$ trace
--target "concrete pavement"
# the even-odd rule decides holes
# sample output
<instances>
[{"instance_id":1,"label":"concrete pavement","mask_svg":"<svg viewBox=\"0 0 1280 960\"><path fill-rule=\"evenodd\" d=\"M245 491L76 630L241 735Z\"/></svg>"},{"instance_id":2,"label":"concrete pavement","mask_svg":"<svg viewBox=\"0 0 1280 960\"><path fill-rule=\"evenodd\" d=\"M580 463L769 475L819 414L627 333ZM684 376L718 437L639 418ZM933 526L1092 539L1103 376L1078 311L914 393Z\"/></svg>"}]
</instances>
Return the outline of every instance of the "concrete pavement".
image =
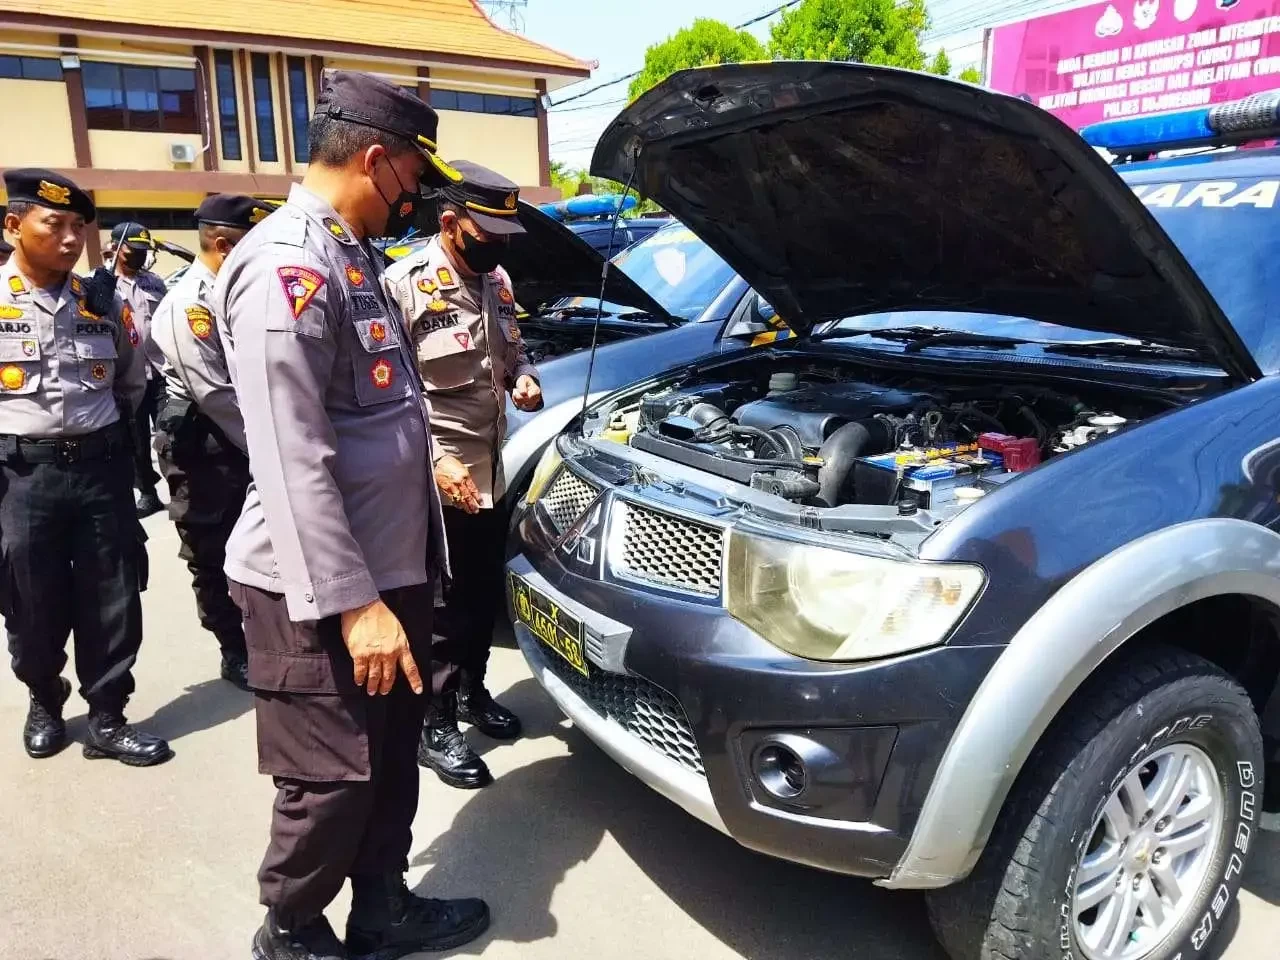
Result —
<instances>
[{"instance_id":1,"label":"concrete pavement","mask_svg":"<svg viewBox=\"0 0 1280 960\"><path fill-rule=\"evenodd\" d=\"M780 960L946 960L929 935L922 899L753 855L685 814L623 772L561 718L510 647L495 651L491 686L525 721L529 736L514 745L497 745L472 735L499 779L492 787L473 793L450 790L425 773L409 880L423 893L436 896L485 895L494 910L493 929L456 955L529 960L668 958ZM77 744L50 761L30 762L20 747L25 695L6 668L0 677L0 960L243 960L260 917L254 874L264 847L272 786L256 769L251 699L217 679L216 644L197 625L185 567L176 558L177 540L165 516L148 518L152 578L144 599L146 633L130 717L174 742L175 760L151 771L83 760ZM1264 833L1219 958L1253 960L1274 955L1280 936L1280 833ZM84 704L75 697L67 707L72 738L84 735ZM346 900L329 913L340 931Z\"/></svg>"}]
</instances>

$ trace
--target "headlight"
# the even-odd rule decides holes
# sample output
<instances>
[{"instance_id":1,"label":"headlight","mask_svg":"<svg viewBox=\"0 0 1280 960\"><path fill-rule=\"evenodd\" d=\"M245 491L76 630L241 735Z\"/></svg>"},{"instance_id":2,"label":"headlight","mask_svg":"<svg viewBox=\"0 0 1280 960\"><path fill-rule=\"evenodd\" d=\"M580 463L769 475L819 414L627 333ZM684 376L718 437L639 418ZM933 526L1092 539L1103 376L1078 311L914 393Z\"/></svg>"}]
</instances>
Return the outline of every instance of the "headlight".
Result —
<instances>
[{"instance_id":1,"label":"headlight","mask_svg":"<svg viewBox=\"0 0 1280 960\"><path fill-rule=\"evenodd\" d=\"M871 659L930 646L942 641L978 593L986 577L979 567L963 564L915 562L862 556L847 552L736 533L730 535L727 605L729 613L787 652L810 659L840 661Z\"/></svg>"},{"instance_id":2,"label":"headlight","mask_svg":"<svg viewBox=\"0 0 1280 960\"><path fill-rule=\"evenodd\" d=\"M531 505L536 502L543 492L551 478L562 463L563 459L558 450L554 438L547 446L534 471L524 498L527 505Z\"/></svg>"}]
</instances>

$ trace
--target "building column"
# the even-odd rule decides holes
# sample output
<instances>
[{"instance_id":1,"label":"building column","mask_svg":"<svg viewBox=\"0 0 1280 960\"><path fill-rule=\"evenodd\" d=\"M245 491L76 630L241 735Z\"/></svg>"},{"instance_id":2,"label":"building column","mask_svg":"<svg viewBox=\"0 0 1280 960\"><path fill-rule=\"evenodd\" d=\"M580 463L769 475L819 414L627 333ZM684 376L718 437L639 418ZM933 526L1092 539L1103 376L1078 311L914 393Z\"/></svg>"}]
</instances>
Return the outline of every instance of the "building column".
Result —
<instances>
[{"instance_id":1,"label":"building column","mask_svg":"<svg viewBox=\"0 0 1280 960\"><path fill-rule=\"evenodd\" d=\"M92 167L92 161L85 95L81 70L77 67L63 69L64 83L67 93L75 160L77 169ZM88 229L86 233L86 251L90 265L95 266L102 263L101 239L98 229ZM59 46L69 51L79 48L76 34L60 34Z\"/></svg>"},{"instance_id":2,"label":"building column","mask_svg":"<svg viewBox=\"0 0 1280 960\"><path fill-rule=\"evenodd\" d=\"M291 113L292 101L286 68L286 55L282 53L271 54L276 63L277 81L280 92L281 127L284 141L283 148L284 167L286 175L291 175L293 171L294 150L292 126L293 122Z\"/></svg>"},{"instance_id":3,"label":"building column","mask_svg":"<svg viewBox=\"0 0 1280 960\"><path fill-rule=\"evenodd\" d=\"M548 116L542 100L547 91L546 80L539 78L536 82L537 97L536 102L536 111L538 134L539 180L539 186L551 186L549 147L549 137Z\"/></svg>"},{"instance_id":4,"label":"building column","mask_svg":"<svg viewBox=\"0 0 1280 960\"><path fill-rule=\"evenodd\" d=\"M197 102L202 103L204 110L200 118L200 126L204 142L208 144L205 166L207 170L218 171L220 161L220 143L216 112L213 98L212 59L210 48L206 46L197 46L192 49L198 65L195 75Z\"/></svg>"},{"instance_id":5,"label":"building column","mask_svg":"<svg viewBox=\"0 0 1280 960\"><path fill-rule=\"evenodd\" d=\"M253 94L252 70L248 52L243 48L238 51L241 76L242 99L244 104L246 157L250 173L256 172L257 155L256 144L256 104Z\"/></svg>"},{"instance_id":6,"label":"building column","mask_svg":"<svg viewBox=\"0 0 1280 960\"><path fill-rule=\"evenodd\" d=\"M324 57L317 55L312 55L310 59L313 83L313 88L318 102L323 83Z\"/></svg>"},{"instance_id":7,"label":"building column","mask_svg":"<svg viewBox=\"0 0 1280 960\"><path fill-rule=\"evenodd\" d=\"M420 78L417 85L417 93L420 99L427 104L431 103L430 85L429 81L430 75L430 71L429 67L423 66L417 67L417 75Z\"/></svg>"}]
</instances>

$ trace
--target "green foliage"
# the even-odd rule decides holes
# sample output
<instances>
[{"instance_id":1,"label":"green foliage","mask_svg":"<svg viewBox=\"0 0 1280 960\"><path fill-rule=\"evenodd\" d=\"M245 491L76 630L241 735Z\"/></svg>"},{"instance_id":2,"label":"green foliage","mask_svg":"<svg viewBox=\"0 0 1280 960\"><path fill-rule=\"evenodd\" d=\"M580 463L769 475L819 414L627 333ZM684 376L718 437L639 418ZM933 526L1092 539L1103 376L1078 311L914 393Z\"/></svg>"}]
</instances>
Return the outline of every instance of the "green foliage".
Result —
<instances>
[{"instance_id":1,"label":"green foliage","mask_svg":"<svg viewBox=\"0 0 1280 960\"><path fill-rule=\"evenodd\" d=\"M805 0L798 6L784 13L771 29L769 52L776 59L852 61L922 70L926 64L918 39L929 23L923 0Z\"/></svg>"},{"instance_id":2,"label":"green foliage","mask_svg":"<svg viewBox=\"0 0 1280 960\"><path fill-rule=\"evenodd\" d=\"M971 66L966 68L959 74L958 79L967 82L975 84L980 84L984 81L980 71L977 67Z\"/></svg>"},{"instance_id":3,"label":"green foliage","mask_svg":"<svg viewBox=\"0 0 1280 960\"><path fill-rule=\"evenodd\" d=\"M939 49L933 60L928 67L928 72L942 76L950 76L952 65L948 55L944 49Z\"/></svg>"},{"instance_id":4,"label":"green foliage","mask_svg":"<svg viewBox=\"0 0 1280 960\"><path fill-rule=\"evenodd\" d=\"M667 39L648 48L641 73L632 80L628 91L630 99L635 99L674 72L693 67L767 59L765 49L749 32L736 30L724 23L713 19L700 18Z\"/></svg>"}]
</instances>

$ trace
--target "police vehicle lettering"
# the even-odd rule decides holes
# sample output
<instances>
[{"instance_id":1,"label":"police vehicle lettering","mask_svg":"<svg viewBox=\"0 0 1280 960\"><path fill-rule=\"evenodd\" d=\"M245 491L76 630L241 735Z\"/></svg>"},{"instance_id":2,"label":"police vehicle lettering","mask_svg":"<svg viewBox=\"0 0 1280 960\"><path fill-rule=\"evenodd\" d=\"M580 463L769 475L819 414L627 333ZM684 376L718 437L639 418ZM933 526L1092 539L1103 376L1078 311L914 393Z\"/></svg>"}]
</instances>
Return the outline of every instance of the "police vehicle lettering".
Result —
<instances>
[{"instance_id":1,"label":"police vehicle lettering","mask_svg":"<svg viewBox=\"0 0 1280 960\"><path fill-rule=\"evenodd\" d=\"M1205 181L1161 184L1142 184L1133 186L1133 191L1146 207L1161 208L1217 207L1230 208L1249 206L1261 209L1273 208L1280 193L1280 179L1249 182L1226 181Z\"/></svg>"}]
</instances>

